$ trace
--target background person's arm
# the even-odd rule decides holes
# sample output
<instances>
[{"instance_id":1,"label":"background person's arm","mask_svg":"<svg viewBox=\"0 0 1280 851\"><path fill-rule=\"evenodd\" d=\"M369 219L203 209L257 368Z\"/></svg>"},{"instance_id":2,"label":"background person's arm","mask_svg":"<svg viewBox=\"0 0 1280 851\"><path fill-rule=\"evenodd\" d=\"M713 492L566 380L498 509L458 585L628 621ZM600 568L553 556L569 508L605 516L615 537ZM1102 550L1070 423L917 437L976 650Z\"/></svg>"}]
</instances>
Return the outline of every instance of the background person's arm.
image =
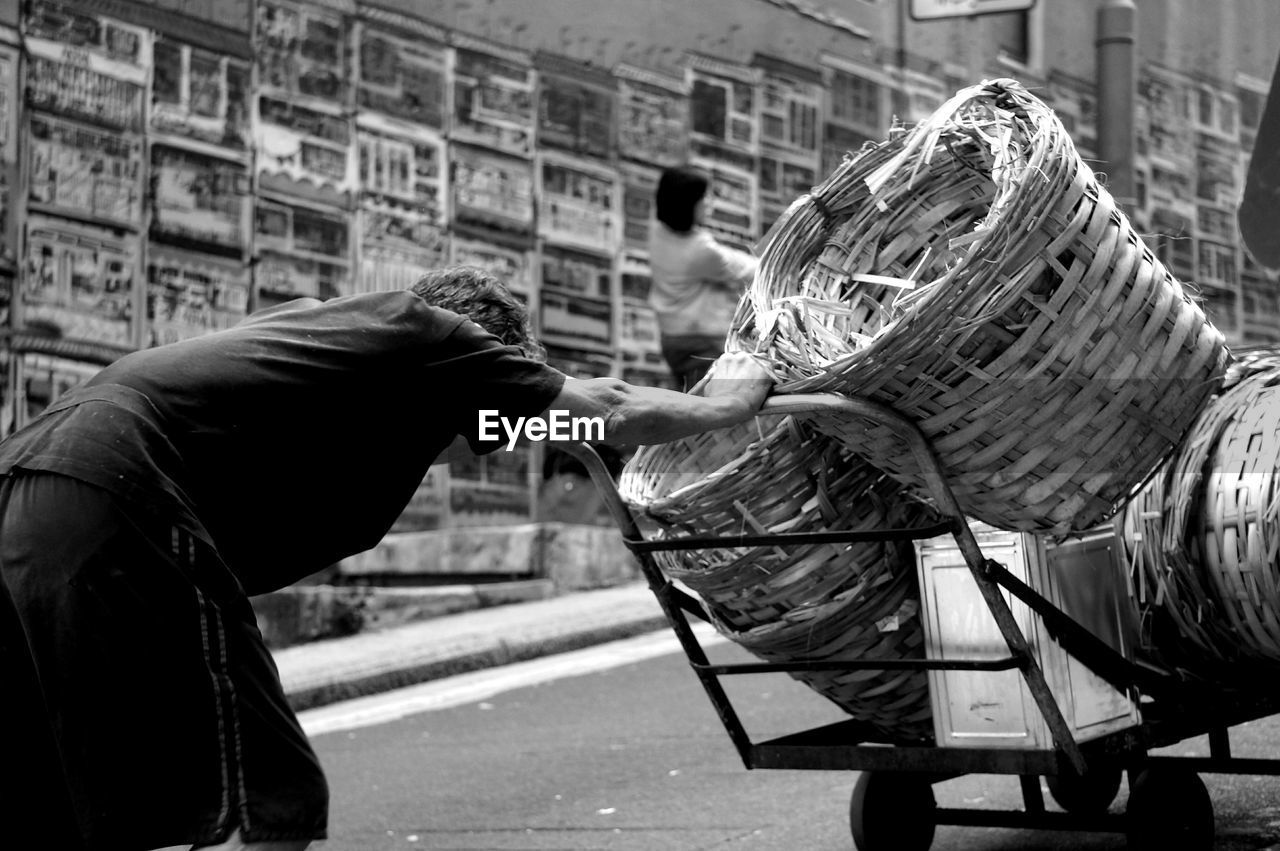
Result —
<instances>
[{"instance_id":1,"label":"background person's arm","mask_svg":"<svg viewBox=\"0 0 1280 851\"><path fill-rule=\"evenodd\" d=\"M758 265L758 258L747 252L722 244L711 235L704 232L701 249L694 263L694 273L699 279L717 284L739 294L753 282Z\"/></svg>"},{"instance_id":2,"label":"background person's arm","mask_svg":"<svg viewBox=\"0 0 1280 851\"><path fill-rule=\"evenodd\" d=\"M759 409L773 384L772 377L756 359L746 354L725 354L717 360L707 378L698 388L699 395L628 384L616 378L568 380L549 409L566 411L570 417L600 417L604 422L604 443L622 445L663 443L706 431L728 427L752 418Z\"/></svg>"}]
</instances>

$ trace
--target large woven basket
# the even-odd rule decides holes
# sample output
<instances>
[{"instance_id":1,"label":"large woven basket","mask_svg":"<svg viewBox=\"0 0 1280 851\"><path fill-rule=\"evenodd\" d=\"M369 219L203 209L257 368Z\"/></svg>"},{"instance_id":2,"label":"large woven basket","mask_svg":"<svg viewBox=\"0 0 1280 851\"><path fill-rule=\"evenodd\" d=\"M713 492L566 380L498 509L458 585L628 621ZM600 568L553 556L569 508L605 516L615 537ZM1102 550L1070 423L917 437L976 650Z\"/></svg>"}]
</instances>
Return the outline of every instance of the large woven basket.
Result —
<instances>
[{"instance_id":1,"label":"large woven basket","mask_svg":"<svg viewBox=\"0 0 1280 851\"><path fill-rule=\"evenodd\" d=\"M1212 400L1191 429L1179 451L1126 510L1124 532L1134 566L1135 595L1146 621L1152 625L1149 641L1155 657L1172 666L1217 677L1237 675L1240 668L1261 663L1280 663L1280 357L1274 352L1252 352L1231 365L1224 392Z\"/></svg>"},{"instance_id":2,"label":"large woven basket","mask_svg":"<svg viewBox=\"0 0 1280 851\"><path fill-rule=\"evenodd\" d=\"M1144 244L1074 147L1054 112L1012 80L999 80L962 90L927 121L847 158L822 184L790 205L763 243L759 271L729 334L729 348L757 352L773 363L782 393L829 391L856 394L891 406L918 423L937 453L963 512L999 528L1057 533L1089 528L1114 513L1171 451L1218 385L1228 357L1222 335ZM926 487L920 468L891 429L837 415L814 417L815 424L918 491Z\"/></svg>"},{"instance_id":3,"label":"large woven basket","mask_svg":"<svg viewBox=\"0 0 1280 851\"><path fill-rule=\"evenodd\" d=\"M654 538L691 534L725 536L749 533L876 529L921 524L932 517L929 509L906 495L902 487L831 439L792 417L754 422L638 450L619 476L619 491ZM908 545L868 543L713 549L654 553L658 565L701 597L720 632L770 662L923 657L923 640L913 553ZM931 735L927 679L922 673L873 670L844 673L817 671L794 676L876 730L884 741L922 741Z\"/></svg>"},{"instance_id":4,"label":"large woven basket","mask_svg":"<svg viewBox=\"0 0 1280 851\"><path fill-rule=\"evenodd\" d=\"M1211 589L1204 580L1198 561L1181 544L1165 552L1165 531L1170 499L1174 491L1172 477L1176 459L1170 459L1127 506L1119 519L1120 531L1129 564L1129 592L1141 626L1138 653L1147 660L1167 669L1194 676L1213 675L1225 663L1229 664L1238 655L1235 641L1226 631Z\"/></svg>"},{"instance_id":5,"label":"large woven basket","mask_svg":"<svg viewBox=\"0 0 1280 851\"><path fill-rule=\"evenodd\" d=\"M1165 551L1184 550L1200 564L1202 579L1212 590L1225 630L1231 633L1242 653L1259 661L1280 663L1280 380L1280 369L1264 369L1247 375L1217 399L1196 424L1184 450L1178 456L1164 542Z\"/></svg>"}]
</instances>

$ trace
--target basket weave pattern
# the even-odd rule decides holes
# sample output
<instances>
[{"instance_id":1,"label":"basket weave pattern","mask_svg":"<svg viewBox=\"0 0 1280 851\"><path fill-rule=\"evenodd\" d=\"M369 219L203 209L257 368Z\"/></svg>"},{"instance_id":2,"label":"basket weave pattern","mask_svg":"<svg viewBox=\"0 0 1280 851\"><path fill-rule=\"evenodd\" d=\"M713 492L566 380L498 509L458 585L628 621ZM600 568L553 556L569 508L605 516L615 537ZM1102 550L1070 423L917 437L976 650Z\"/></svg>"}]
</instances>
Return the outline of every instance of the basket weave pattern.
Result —
<instances>
[{"instance_id":1,"label":"basket weave pattern","mask_svg":"<svg viewBox=\"0 0 1280 851\"><path fill-rule=\"evenodd\" d=\"M928 508L904 495L901 486L830 439L790 416L774 421L762 420L638 450L619 477L619 493L653 530L649 537L876 529L922 523L932 515ZM713 549L653 553L662 570L700 595L719 631L766 661L923 658L923 636L912 548L872 541L866 543ZM875 729L886 742L923 741L932 735L927 680L923 673L870 670L854 672L805 672L792 675Z\"/></svg>"},{"instance_id":2,"label":"basket weave pattern","mask_svg":"<svg viewBox=\"0 0 1280 851\"><path fill-rule=\"evenodd\" d=\"M1115 511L1170 453L1219 384L1228 357L1223 337L1144 244L1076 151L1053 111L1012 80L1000 80L962 90L929 120L850 157L818 187L789 206L764 242L759 272L735 319L728 347L759 353L773 364L780 392L842 391L889 405L918 423L936 452L964 513L1002 529L1060 533L1091 527ZM918 492L926 487L920 468L893 431L844 417L817 415L814 424Z\"/></svg>"},{"instance_id":3,"label":"basket weave pattern","mask_svg":"<svg viewBox=\"0 0 1280 851\"><path fill-rule=\"evenodd\" d=\"M1127 506L1120 519L1123 538L1129 565L1130 595L1141 622L1139 651L1150 660L1166 668L1192 674L1202 674L1236 656L1236 642L1222 627L1215 600L1195 561L1181 545L1165 552L1165 528L1172 483L1170 474L1173 466L1172 458Z\"/></svg>"},{"instance_id":4,"label":"basket weave pattern","mask_svg":"<svg viewBox=\"0 0 1280 851\"><path fill-rule=\"evenodd\" d=\"M1127 509L1125 530L1131 558L1140 553L1142 570L1133 572L1133 581L1145 583L1135 594L1147 620L1167 619L1177 630L1149 639L1157 656L1176 666L1221 675L1241 666L1280 663L1280 359L1270 358L1235 364L1227 382L1228 388L1209 405L1194 425L1179 451ZM1148 585L1156 590L1154 597L1147 596Z\"/></svg>"}]
</instances>

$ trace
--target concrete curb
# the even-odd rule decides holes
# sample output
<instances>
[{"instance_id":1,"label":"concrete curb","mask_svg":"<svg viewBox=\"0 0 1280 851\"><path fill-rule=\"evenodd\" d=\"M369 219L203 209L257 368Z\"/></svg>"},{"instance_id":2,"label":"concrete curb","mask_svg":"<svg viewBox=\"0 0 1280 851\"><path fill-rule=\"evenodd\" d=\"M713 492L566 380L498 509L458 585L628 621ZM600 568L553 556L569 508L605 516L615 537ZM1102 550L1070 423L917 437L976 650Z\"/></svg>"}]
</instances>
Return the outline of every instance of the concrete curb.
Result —
<instances>
[{"instance_id":1,"label":"concrete curb","mask_svg":"<svg viewBox=\"0 0 1280 851\"><path fill-rule=\"evenodd\" d=\"M532 599L512 605L495 605L359 634L282 648L273 654L289 704L299 711L453 675L568 651L669 627L656 599L645 584L636 582L622 586L565 594L545 599Z\"/></svg>"},{"instance_id":2,"label":"concrete curb","mask_svg":"<svg viewBox=\"0 0 1280 851\"><path fill-rule=\"evenodd\" d=\"M526 579L517 581L413 587L387 587L352 585L300 585L251 598L259 627L269 648L277 650L314 641L339 638L487 607L548 599L556 594L554 583L547 579Z\"/></svg>"},{"instance_id":3,"label":"concrete curb","mask_svg":"<svg viewBox=\"0 0 1280 851\"><path fill-rule=\"evenodd\" d=\"M530 642L499 642L496 646L416 665L298 690L287 694L289 705L298 712L346 700L367 696L473 671L496 667L579 649L666 628L668 624L664 616L612 625Z\"/></svg>"}]
</instances>

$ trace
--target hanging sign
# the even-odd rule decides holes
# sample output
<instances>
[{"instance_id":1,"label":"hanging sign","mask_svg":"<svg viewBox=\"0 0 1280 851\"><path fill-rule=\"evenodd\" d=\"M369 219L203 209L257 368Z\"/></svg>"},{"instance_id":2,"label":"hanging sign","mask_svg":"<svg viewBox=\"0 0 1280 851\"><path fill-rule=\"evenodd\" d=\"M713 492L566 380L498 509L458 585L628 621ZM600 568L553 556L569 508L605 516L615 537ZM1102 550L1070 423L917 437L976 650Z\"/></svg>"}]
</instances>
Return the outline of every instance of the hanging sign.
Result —
<instances>
[{"instance_id":1,"label":"hanging sign","mask_svg":"<svg viewBox=\"0 0 1280 851\"><path fill-rule=\"evenodd\" d=\"M401 209L427 224L439 227L446 223L443 160L443 141L437 136L424 131L413 136L362 127L358 132L358 171L361 194L365 201Z\"/></svg>"},{"instance_id":2,"label":"hanging sign","mask_svg":"<svg viewBox=\"0 0 1280 851\"><path fill-rule=\"evenodd\" d=\"M629 300L638 303L647 303L652 283L651 266L646 252L626 251L621 255L619 263L620 294L624 302Z\"/></svg>"},{"instance_id":3,"label":"hanging sign","mask_svg":"<svg viewBox=\"0 0 1280 851\"><path fill-rule=\"evenodd\" d=\"M21 280L22 325L28 329L41 328L66 338L132 348L134 344L133 321L134 291L138 281L139 239L133 234L34 215L27 219L26 253Z\"/></svg>"},{"instance_id":4,"label":"hanging sign","mask_svg":"<svg viewBox=\"0 0 1280 851\"><path fill-rule=\"evenodd\" d=\"M382 245L367 245L362 249L359 274L353 288L354 293L381 292L409 289L426 274L445 265L443 259L447 252L447 245L441 234L434 243L415 250L404 250Z\"/></svg>"},{"instance_id":5,"label":"hanging sign","mask_svg":"<svg viewBox=\"0 0 1280 851\"><path fill-rule=\"evenodd\" d=\"M33 55L29 59L26 77L26 98L28 105L34 108L88 121L103 126L124 130L137 131L142 127L142 86L117 79L80 64L59 62Z\"/></svg>"},{"instance_id":6,"label":"hanging sign","mask_svg":"<svg viewBox=\"0 0 1280 851\"><path fill-rule=\"evenodd\" d=\"M374 201L366 201L361 210L361 229L362 245L367 248L380 246L393 250L419 253L428 264L440 259L444 247L444 233L441 227L413 210Z\"/></svg>"},{"instance_id":7,"label":"hanging sign","mask_svg":"<svg viewBox=\"0 0 1280 851\"><path fill-rule=\"evenodd\" d=\"M153 191L151 231L153 236L172 236L224 246L244 245L247 207L251 192L248 174L244 166L236 162L163 145L154 145L151 150Z\"/></svg>"},{"instance_id":8,"label":"hanging sign","mask_svg":"<svg viewBox=\"0 0 1280 851\"><path fill-rule=\"evenodd\" d=\"M627 301L621 305L619 332L619 349L643 355L647 353L661 353L659 326L656 313L646 305Z\"/></svg>"},{"instance_id":9,"label":"hanging sign","mask_svg":"<svg viewBox=\"0 0 1280 851\"><path fill-rule=\"evenodd\" d=\"M688 147L689 105L686 86L680 81L629 66L621 66L617 69L619 109L618 143L619 155L623 158L664 167L678 165L686 160Z\"/></svg>"},{"instance_id":10,"label":"hanging sign","mask_svg":"<svg viewBox=\"0 0 1280 851\"><path fill-rule=\"evenodd\" d=\"M356 175L351 152L352 134L349 119L335 111L315 109L272 96L262 95L259 99L259 121L256 128L258 169L261 189L288 194L336 206L348 207L357 187Z\"/></svg>"},{"instance_id":11,"label":"hanging sign","mask_svg":"<svg viewBox=\"0 0 1280 851\"><path fill-rule=\"evenodd\" d=\"M544 160L540 168L541 184L538 196L538 231L540 236L552 241L610 254L615 252L618 241L618 184L613 176L550 160Z\"/></svg>"},{"instance_id":12,"label":"hanging sign","mask_svg":"<svg viewBox=\"0 0 1280 851\"><path fill-rule=\"evenodd\" d=\"M529 257L527 253L477 240L455 237L451 242L451 264L476 267L491 274L507 285L514 293L524 296L526 301L533 288L532 274Z\"/></svg>"},{"instance_id":13,"label":"hanging sign","mask_svg":"<svg viewBox=\"0 0 1280 851\"><path fill-rule=\"evenodd\" d=\"M752 244L757 238L756 184L757 178L754 173L728 167L714 161L694 159L694 164L700 167L711 176L713 193L706 211L704 224L711 231L723 235L740 244Z\"/></svg>"},{"instance_id":14,"label":"hanging sign","mask_svg":"<svg viewBox=\"0 0 1280 851\"><path fill-rule=\"evenodd\" d=\"M272 298L286 298L307 297L327 299L352 293L350 269L347 265L325 261L313 258L282 254L267 250L258 257L255 269L255 283L258 290Z\"/></svg>"},{"instance_id":15,"label":"hanging sign","mask_svg":"<svg viewBox=\"0 0 1280 851\"><path fill-rule=\"evenodd\" d=\"M910 0L910 13L912 18L919 21L1029 10L1034 6L1036 0Z\"/></svg>"},{"instance_id":16,"label":"hanging sign","mask_svg":"<svg viewBox=\"0 0 1280 851\"><path fill-rule=\"evenodd\" d=\"M349 257L348 219L339 213L326 213L306 207L284 204L260 199L255 206L255 223L256 241L259 246L291 253L317 255L341 261Z\"/></svg>"},{"instance_id":17,"label":"hanging sign","mask_svg":"<svg viewBox=\"0 0 1280 851\"><path fill-rule=\"evenodd\" d=\"M0 44L0 268L12 268L17 262L15 250L18 241L17 218L13 213L17 180L17 86L18 52Z\"/></svg>"},{"instance_id":18,"label":"hanging sign","mask_svg":"<svg viewBox=\"0 0 1280 851\"><path fill-rule=\"evenodd\" d=\"M100 365L44 354L26 353L16 359L16 371L24 402L23 410L17 412L16 422L10 421L5 422L4 434L8 434L11 427L25 425L41 413L44 409L67 393L86 382L100 371ZM9 420L8 405L1 417Z\"/></svg>"},{"instance_id":19,"label":"hanging sign","mask_svg":"<svg viewBox=\"0 0 1280 851\"><path fill-rule=\"evenodd\" d=\"M134 131L142 130L143 95L152 61L150 31L77 11L68 6L46 0L33 0L24 19L24 43L29 57L26 76L26 100L31 107L113 128Z\"/></svg>"},{"instance_id":20,"label":"hanging sign","mask_svg":"<svg viewBox=\"0 0 1280 851\"><path fill-rule=\"evenodd\" d=\"M451 132L454 139L484 146L526 158L532 157L535 119L534 102L534 71L527 57L517 51L503 51L497 46L474 44L466 36L459 36L455 54L454 91L455 114Z\"/></svg>"},{"instance_id":21,"label":"hanging sign","mask_svg":"<svg viewBox=\"0 0 1280 851\"><path fill-rule=\"evenodd\" d=\"M614 370L613 358L610 353L603 351L590 351L574 348L567 348L557 345L547 345L547 364L571 378L591 379L613 374Z\"/></svg>"},{"instance_id":22,"label":"hanging sign","mask_svg":"<svg viewBox=\"0 0 1280 851\"><path fill-rule=\"evenodd\" d=\"M428 271L446 265L449 249L445 226L442 154L443 141L424 130L412 136L387 133L362 128L359 132L359 168L362 199L360 213L361 273L356 283L357 291L385 291L410 287Z\"/></svg>"},{"instance_id":23,"label":"hanging sign","mask_svg":"<svg viewBox=\"0 0 1280 851\"><path fill-rule=\"evenodd\" d=\"M1143 70L1139 88L1140 100L1147 108L1148 124L1146 136L1150 155L1184 168L1187 174L1194 174L1194 135L1192 131L1189 83L1186 79L1147 65Z\"/></svg>"},{"instance_id":24,"label":"hanging sign","mask_svg":"<svg viewBox=\"0 0 1280 851\"><path fill-rule=\"evenodd\" d=\"M24 41L28 51L33 55L77 66L81 66L137 84L145 84L151 63L151 34L148 29L74 9L72 5L48 0L31 0L23 20Z\"/></svg>"},{"instance_id":25,"label":"hanging sign","mask_svg":"<svg viewBox=\"0 0 1280 851\"><path fill-rule=\"evenodd\" d=\"M473 148L459 148L453 150L451 182L453 193L453 214L457 219L521 233L530 233L533 227L534 209L534 196L532 163Z\"/></svg>"},{"instance_id":26,"label":"hanging sign","mask_svg":"<svg viewBox=\"0 0 1280 851\"><path fill-rule=\"evenodd\" d=\"M139 137L114 134L49 116L33 115L30 121L30 155L29 198L31 202L136 227L140 226L142 218L142 141Z\"/></svg>"},{"instance_id":27,"label":"hanging sign","mask_svg":"<svg viewBox=\"0 0 1280 851\"><path fill-rule=\"evenodd\" d=\"M612 352L613 334L612 306L608 301L588 299L572 294L543 288L539 294L540 312L540 339L545 343L606 352Z\"/></svg>"},{"instance_id":28,"label":"hanging sign","mask_svg":"<svg viewBox=\"0 0 1280 851\"><path fill-rule=\"evenodd\" d=\"M617 97L613 77L602 70L593 69L574 60L552 54L539 54L537 65L540 72L538 103L538 145L605 160L612 159L614 145Z\"/></svg>"},{"instance_id":29,"label":"hanging sign","mask_svg":"<svg viewBox=\"0 0 1280 851\"><path fill-rule=\"evenodd\" d=\"M360 77L358 91L359 106L363 109L376 111L406 121L440 130L444 128L447 102L446 47L428 39L401 37L365 23L360 33L359 42Z\"/></svg>"},{"instance_id":30,"label":"hanging sign","mask_svg":"<svg viewBox=\"0 0 1280 851\"><path fill-rule=\"evenodd\" d=\"M194 138L217 145L238 149L245 148L248 128L248 106L249 66L242 61L161 37L155 44L150 123L155 131Z\"/></svg>"},{"instance_id":31,"label":"hanging sign","mask_svg":"<svg viewBox=\"0 0 1280 851\"><path fill-rule=\"evenodd\" d=\"M311 6L298 6L282 2L264 0L257 5L256 28L256 61L261 87L280 93L307 96L338 104L346 102L351 66L344 18L340 13Z\"/></svg>"},{"instance_id":32,"label":"hanging sign","mask_svg":"<svg viewBox=\"0 0 1280 851\"><path fill-rule=\"evenodd\" d=\"M162 345L230 327L245 317L249 298L249 279L246 267L238 261L153 245L148 250L147 302L147 345Z\"/></svg>"},{"instance_id":33,"label":"hanging sign","mask_svg":"<svg viewBox=\"0 0 1280 851\"><path fill-rule=\"evenodd\" d=\"M688 70L690 93L691 135L695 141L700 141L714 150L725 148L730 153L752 155L757 151L759 140L757 91L759 87L761 74L759 70L702 56L692 56Z\"/></svg>"},{"instance_id":34,"label":"hanging sign","mask_svg":"<svg viewBox=\"0 0 1280 851\"><path fill-rule=\"evenodd\" d=\"M595 298L610 299L612 295L612 263L611 259L547 245L542 252L541 265L542 284L564 291Z\"/></svg>"},{"instance_id":35,"label":"hanging sign","mask_svg":"<svg viewBox=\"0 0 1280 851\"><path fill-rule=\"evenodd\" d=\"M656 220L655 196L659 175L659 170L631 164L623 164L623 234L624 242L627 247L642 250L647 250L650 238L650 232Z\"/></svg>"}]
</instances>

